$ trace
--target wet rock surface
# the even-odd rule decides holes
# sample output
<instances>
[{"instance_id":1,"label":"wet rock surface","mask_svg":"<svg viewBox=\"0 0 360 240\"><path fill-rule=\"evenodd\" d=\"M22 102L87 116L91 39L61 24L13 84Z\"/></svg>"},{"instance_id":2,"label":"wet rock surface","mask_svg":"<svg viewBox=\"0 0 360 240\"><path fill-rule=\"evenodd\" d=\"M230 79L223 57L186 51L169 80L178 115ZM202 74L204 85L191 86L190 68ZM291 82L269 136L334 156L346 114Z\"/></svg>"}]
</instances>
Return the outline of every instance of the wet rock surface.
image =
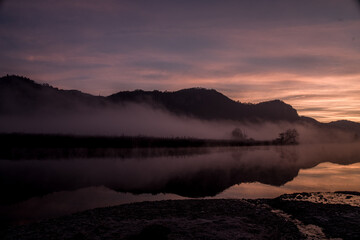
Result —
<instances>
[{"instance_id":1,"label":"wet rock surface","mask_svg":"<svg viewBox=\"0 0 360 240\"><path fill-rule=\"evenodd\" d=\"M243 200L225 199L197 200L186 200L147 202L129 204L91 210L27 225L11 227L1 232L0 239L125 239L129 240L140 239L328 239L332 238L351 239L360 239L360 207L344 204L331 204L317 203L299 199L309 199L314 193L303 193L305 194L284 195L274 199ZM329 193L322 194L323 198L338 195L343 199L357 196L350 193ZM305 233L309 230L315 230L315 233Z\"/></svg>"},{"instance_id":2,"label":"wet rock surface","mask_svg":"<svg viewBox=\"0 0 360 240\"><path fill-rule=\"evenodd\" d=\"M341 199L351 200L359 196L359 194L355 192L336 192L334 193L307 193L284 195L272 200L268 200L268 204L275 209L279 209L290 215L294 219L299 219L302 223L314 225L320 227L328 239L329 238L354 239L360 239L360 207L354 206L354 202L349 202L348 204L340 203Z\"/></svg>"},{"instance_id":3,"label":"wet rock surface","mask_svg":"<svg viewBox=\"0 0 360 240\"><path fill-rule=\"evenodd\" d=\"M68 216L23 226L15 227L8 230L2 238L7 239L130 239L253 239L303 239L296 226L273 213L261 203L256 204L243 200L182 200L175 201L145 202L91 210Z\"/></svg>"}]
</instances>

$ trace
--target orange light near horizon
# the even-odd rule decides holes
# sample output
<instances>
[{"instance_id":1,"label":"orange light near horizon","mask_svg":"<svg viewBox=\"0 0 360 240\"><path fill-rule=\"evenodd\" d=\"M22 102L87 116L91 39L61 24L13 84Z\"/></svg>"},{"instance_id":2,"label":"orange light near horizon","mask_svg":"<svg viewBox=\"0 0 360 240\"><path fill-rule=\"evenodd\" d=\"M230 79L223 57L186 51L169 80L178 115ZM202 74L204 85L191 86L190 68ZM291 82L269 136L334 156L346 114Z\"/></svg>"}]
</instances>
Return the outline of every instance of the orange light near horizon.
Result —
<instances>
[{"instance_id":1,"label":"orange light near horizon","mask_svg":"<svg viewBox=\"0 0 360 240\"><path fill-rule=\"evenodd\" d=\"M298 176L291 181L279 187L260 183L259 182L251 183L244 183L233 186L217 196L219 198L273 198L288 193L311 192L323 192L346 191L350 190L355 191L360 191L360 185L358 182L360 175L360 163L357 163L349 165L342 165L326 162L320 164L313 168L309 169L301 169Z\"/></svg>"},{"instance_id":2,"label":"orange light near horizon","mask_svg":"<svg viewBox=\"0 0 360 240\"><path fill-rule=\"evenodd\" d=\"M251 83L250 90L237 92L232 90L228 93L235 101L255 103L279 99L293 106L298 111L299 115L311 117L323 122L327 122L346 119L348 120L360 122L360 98L359 94L360 88L360 75L331 76L311 77L283 74L269 74L271 75L245 76L238 81L238 88L241 89L241 82ZM260 84L267 84L269 90L267 91L262 88Z\"/></svg>"}]
</instances>

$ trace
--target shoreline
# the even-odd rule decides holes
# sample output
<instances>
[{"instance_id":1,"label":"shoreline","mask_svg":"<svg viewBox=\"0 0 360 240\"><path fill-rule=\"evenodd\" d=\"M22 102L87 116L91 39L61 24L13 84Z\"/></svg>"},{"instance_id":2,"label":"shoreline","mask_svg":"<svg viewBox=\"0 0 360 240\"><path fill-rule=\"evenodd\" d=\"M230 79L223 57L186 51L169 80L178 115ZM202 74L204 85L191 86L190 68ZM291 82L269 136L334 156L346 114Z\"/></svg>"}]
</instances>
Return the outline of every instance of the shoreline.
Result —
<instances>
[{"instance_id":1,"label":"shoreline","mask_svg":"<svg viewBox=\"0 0 360 240\"><path fill-rule=\"evenodd\" d=\"M148 239L154 238L161 239L293 239L327 239L331 238L352 239L358 239L360 235L358 228L360 221L360 205L351 206L350 202L359 202L360 194L356 192L335 192L333 193L308 193L286 194L274 199L226 199L170 200L134 203L89 210L58 218L45 220L32 224L10 227L2 232L1 239L35 239L39 238L56 239Z\"/></svg>"},{"instance_id":2,"label":"shoreline","mask_svg":"<svg viewBox=\"0 0 360 240\"><path fill-rule=\"evenodd\" d=\"M173 137L175 138L159 137L135 136L91 136L73 135L51 134L36 134L14 133L0 133L0 139L3 144L0 147L0 159L14 160L21 159L32 159L59 158L82 158L105 157L118 157L123 158L129 156L138 156L142 157L157 156L162 154L179 155L189 152L199 151L203 148L226 147L240 147L263 146L279 146L296 145L296 143L285 143L281 142L277 139L273 140L261 140L247 139L243 140L229 139L205 139ZM154 149L162 149L162 151L151 151Z\"/></svg>"}]
</instances>

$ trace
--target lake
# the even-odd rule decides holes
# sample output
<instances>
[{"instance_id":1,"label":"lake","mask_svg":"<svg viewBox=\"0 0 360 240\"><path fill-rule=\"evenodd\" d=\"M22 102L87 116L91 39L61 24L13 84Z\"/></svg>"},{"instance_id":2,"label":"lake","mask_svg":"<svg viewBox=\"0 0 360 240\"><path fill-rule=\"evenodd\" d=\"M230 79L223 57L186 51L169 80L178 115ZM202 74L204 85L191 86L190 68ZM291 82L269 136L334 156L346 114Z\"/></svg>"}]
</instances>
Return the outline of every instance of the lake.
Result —
<instances>
[{"instance_id":1,"label":"lake","mask_svg":"<svg viewBox=\"0 0 360 240\"><path fill-rule=\"evenodd\" d=\"M143 201L150 201L170 199L201 198L273 198L285 193L304 192L351 191L360 191L360 144L322 144L287 146L270 146L172 149L146 149L154 154L131 153L122 157L113 158L92 158L60 159L56 157L48 159L0 160L0 186L2 191L0 202L0 219L2 224L21 224L64 215L93 208Z\"/></svg>"}]
</instances>

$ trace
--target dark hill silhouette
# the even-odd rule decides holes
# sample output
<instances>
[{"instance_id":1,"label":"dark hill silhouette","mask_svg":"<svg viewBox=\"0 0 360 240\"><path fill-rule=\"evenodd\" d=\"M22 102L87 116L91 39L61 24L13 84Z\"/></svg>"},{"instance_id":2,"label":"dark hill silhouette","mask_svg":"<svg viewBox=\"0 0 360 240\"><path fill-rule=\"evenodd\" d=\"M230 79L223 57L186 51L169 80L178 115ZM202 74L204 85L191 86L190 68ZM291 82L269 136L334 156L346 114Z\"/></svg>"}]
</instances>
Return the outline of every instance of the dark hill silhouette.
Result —
<instances>
[{"instance_id":1,"label":"dark hill silhouette","mask_svg":"<svg viewBox=\"0 0 360 240\"><path fill-rule=\"evenodd\" d=\"M51 86L47 84L39 84L27 78L13 75L0 78L0 113L7 114L37 114L38 112L47 113L62 113L62 111L80 111L84 109L84 107L105 106L108 101L103 97L97 97L75 90L62 90Z\"/></svg>"},{"instance_id":2,"label":"dark hill silhouette","mask_svg":"<svg viewBox=\"0 0 360 240\"><path fill-rule=\"evenodd\" d=\"M0 78L0 114L24 115L41 113L60 114L73 111L74 112L91 111L97 108L115 107L119 104L131 102L150 105L154 107L163 108L175 114L191 116L206 120L261 121L283 121L296 122L314 125L323 128L333 128L360 133L360 123L343 120L324 124L317 121L311 118L298 115L296 110L289 105L279 100L275 100L256 104L252 104L237 102L212 89L196 88L185 89L173 92L149 91L140 90L119 92L107 97L90 95L76 90L63 90L53 87L48 84L39 84L29 78L13 75L8 75Z\"/></svg>"},{"instance_id":3,"label":"dark hill silhouette","mask_svg":"<svg viewBox=\"0 0 360 240\"><path fill-rule=\"evenodd\" d=\"M117 93L108 97L111 100L116 103L123 102L129 102L146 103L165 108L167 110L177 114L186 115L208 120L218 120L222 119L239 121L244 120L256 121L256 120L279 121L295 121L299 119L297 112L289 105L279 100L270 101L257 104L246 104L234 101L213 89L195 88L190 88L172 92L148 91L137 90L130 92L129 91Z\"/></svg>"},{"instance_id":4,"label":"dark hill silhouette","mask_svg":"<svg viewBox=\"0 0 360 240\"><path fill-rule=\"evenodd\" d=\"M21 114L25 114L42 112L59 113L63 111L78 111L95 107L103 107L120 104L128 102L133 102L151 105L155 107L163 108L175 114L192 116L198 118L208 120L231 120L240 121L245 120L254 121L258 120L275 121L295 121L299 119L297 112L289 105L279 100L272 101L255 104L246 104L234 101L215 90L211 90L202 88L195 88L185 89L173 92L147 91L140 90L120 92L107 97L95 96L74 90L62 90L51 86L47 84L39 84L27 78L13 75L0 78L0 112L4 113Z\"/></svg>"},{"instance_id":5,"label":"dark hill silhouette","mask_svg":"<svg viewBox=\"0 0 360 240\"><path fill-rule=\"evenodd\" d=\"M335 121L325 124L328 126L329 126L333 128L338 128L347 131L351 131L356 133L358 134L353 137L358 138L359 138L360 132L360 123L350 121L346 120L338 120L340 121Z\"/></svg>"}]
</instances>

